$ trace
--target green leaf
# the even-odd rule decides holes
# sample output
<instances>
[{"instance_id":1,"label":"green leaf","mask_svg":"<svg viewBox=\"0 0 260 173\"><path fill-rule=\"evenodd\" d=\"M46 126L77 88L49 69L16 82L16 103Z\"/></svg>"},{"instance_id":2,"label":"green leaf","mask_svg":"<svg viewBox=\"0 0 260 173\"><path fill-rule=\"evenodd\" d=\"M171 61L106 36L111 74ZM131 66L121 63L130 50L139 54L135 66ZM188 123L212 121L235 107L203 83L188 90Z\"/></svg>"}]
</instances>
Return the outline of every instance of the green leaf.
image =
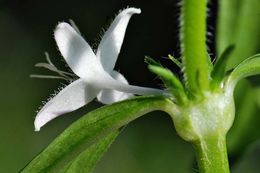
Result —
<instances>
[{"instance_id":1,"label":"green leaf","mask_svg":"<svg viewBox=\"0 0 260 173\"><path fill-rule=\"evenodd\" d=\"M157 112L157 111L139 119L133 123L130 123L113 144L109 150L95 168L94 173L191 173L191 165L193 165L195 156L193 150L192 145L181 139L175 132L172 122L168 117L166 117L164 112Z\"/></svg>"},{"instance_id":2,"label":"green leaf","mask_svg":"<svg viewBox=\"0 0 260 173\"><path fill-rule=\"evenodd\" d=\"M170 106L174 106L172 102L164 97L158 97L152 96L150 97L137 97L110 105L105 106L95 110L87 114L71 125L60 135L41 153L36 157L21 171L22 173L57 172L61 170L69 163L73 160L78 157L78 155L84 151L89 147L100 139L132 121L137 118L149 112L156 110L164 110Z\"/></svg>"},{"instance_id":3,"label":"green leaf","mask_svg":"<svg viewBox=\"0 0 260 173\"><path fill-rule=\"evenodd\" d=\"M213 80L214 85L217 85L221 83L225 76L227 62L229 57L230 57L230 55L233 51L235 47L234 45L231 45L227 47L222 54L215 64L213 70L211 74L211 76Z\"/></svg>"},{"instance_id":4,"label":"green leaf","mask_svg":"<svg viewBox=\"0 0 260 173\"><path fill-rule=\"evenodd\" d=\"M101 139L96 143L92 145L83 152L74 160L66 166L64 171L61 172L72 173L91 173L95 167L97 163L107 150L113 142L120 132L120 130L115 130L117 131L113 132L105 137L106 138Z\"/></svg>"},{"instance_id":5,"label":"green leaf","mask_svg":"<svg viewBox=\"0 0 260 173\"><path fill-rule=\"evenodd\" d=\"M260 54L257 54L245 60L236 67L231 73L229 77L227 82L227 86L231 86L233 88L235 87L236 83L240 80L249 76L251 76L255 75L260 74Z\"/></svg>"}]
</instances>

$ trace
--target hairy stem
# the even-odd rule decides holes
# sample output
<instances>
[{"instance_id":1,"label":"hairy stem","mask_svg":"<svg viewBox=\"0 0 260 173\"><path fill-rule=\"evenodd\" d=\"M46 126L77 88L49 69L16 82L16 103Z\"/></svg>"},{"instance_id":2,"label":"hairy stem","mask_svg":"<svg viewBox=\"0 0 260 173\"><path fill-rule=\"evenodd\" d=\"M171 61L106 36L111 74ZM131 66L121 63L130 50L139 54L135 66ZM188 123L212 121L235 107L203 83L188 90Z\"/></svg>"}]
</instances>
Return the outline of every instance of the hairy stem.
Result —
<instances>
[{"instance_id":1,"label":"hairy stem","mask_svg":"<svg viewBox=\"0 0 260 173\"><path fill-rule=\"evenodd\" d=\"M229 165L227 156L226 145L226 141L225 136L221 135L217 134L219 135L204 138L199 140L199 141L194 142L194 146L197 158L198 165L200 173L229 173Z\"/></svg>"},{"instance_id":2,"label":"hairy stem","mask_svg":"<svg viewBox=\"0 0 260 173\"><path fill-rule=\"evenodd\" d=\"M182 0L183 3L181 11L181 44L182 54L184 65L184 73L187 83L187 87L191 94L197 96L195 95L201 94L201 90L209 90L209 60L207 55L206 36L206 20L207 0Z\"/></svg>"}]
</instances>

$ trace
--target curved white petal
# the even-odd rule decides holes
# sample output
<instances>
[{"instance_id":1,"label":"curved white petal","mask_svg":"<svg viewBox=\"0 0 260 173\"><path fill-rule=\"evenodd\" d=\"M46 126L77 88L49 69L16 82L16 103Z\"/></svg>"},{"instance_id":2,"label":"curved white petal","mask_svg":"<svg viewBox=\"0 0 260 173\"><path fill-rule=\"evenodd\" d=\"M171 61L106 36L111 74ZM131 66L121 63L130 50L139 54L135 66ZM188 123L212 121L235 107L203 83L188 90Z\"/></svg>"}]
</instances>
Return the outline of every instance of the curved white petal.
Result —
<instances>
[{"instance_id":1,"label":"curved white petal","mask_svg":"<svg viewBox=\"0 0 260 173\"><path fill-rule=\"evenodd\" d=\"M137 14L141 13L141 9L132 8L128 8L119 13L112 23L109 28L105 33L100 43L96 53L97 58L98 58L106 71L110 73L113 69L115 65L117 58L121 48L127 26L130 19L133 14Z\"/></svg>"},{"instance_id":2,"label":"curved white petal","mask_svg":"<svg viewBox=\"0 0 260 173\"><path fill-rule=\"evenodd\" d=\"M144 87L137 86L125 84L115 80L113 82L112 80L107 83L105 87L110 88L123 92L130 93L138 95L166 95L168 94L164 91L159 89Z\"/></svg>"},{"instance_id":3,"label":"curved white petal","mask_svg":"<svg viewBox=\"0 0 260 173\"><path fill-rule=\"evenodd\" d=\"M130 85L114 79L108 73L104 72L105 73L101 73L97 76L98 80L92 81L91 85L99 88L106 89L110 89L120 91L122 92L135 94L140 95L167 95L167 93L165 91L158 89L143 87L136 86Z\"/></svg>"},{"instance_id":4,"label":"curved white petal","mask_svg":"<svg viewBox=\"0 0 260 173\"><path fill-rule=\"evenodd\" d=\"M41 127L47 123L48 122L60 115L73 111L85 105L89 102L95 98L100 90L92 88L93 87L87 86L86 87L86 83L81 79L78 79L66 87L62 90L48 102L45 104L43 108L39 111L37 115L34 123L36 132L37 131L39 131Z\"/></svg>"},{"instance_id":5,"label":"curved white petal","mask_svg":"<svg viewBox=\"0 0 260 173\"><path fill-rule=\"evenodd\" d=\"M55 39L59 49L62 55L73 72L82 78L87 78L90 76L95 76L97 72L102 71L103 67L102 66L89 45L69 24L63 22L63 23L58 24L55 31L54 32Z\"/></svg>"},{"instance_id":6,"label":"curved white petal","mask_svg":"<svg viewBox=\"0 0 260 173\"><path fill-rule=\"evenodd\" d=\"M104 104L109 104L120 101L127 99L133 96L132 94L128 93L120 92L115 90L107 89L103 89L98 95L97 97L98 101L99 101ZM121 82L125 84L129 84L128 83L124 76L118 72L114 71L112 71L111 76L116 80Z\"/></svg>"}]
</instances>

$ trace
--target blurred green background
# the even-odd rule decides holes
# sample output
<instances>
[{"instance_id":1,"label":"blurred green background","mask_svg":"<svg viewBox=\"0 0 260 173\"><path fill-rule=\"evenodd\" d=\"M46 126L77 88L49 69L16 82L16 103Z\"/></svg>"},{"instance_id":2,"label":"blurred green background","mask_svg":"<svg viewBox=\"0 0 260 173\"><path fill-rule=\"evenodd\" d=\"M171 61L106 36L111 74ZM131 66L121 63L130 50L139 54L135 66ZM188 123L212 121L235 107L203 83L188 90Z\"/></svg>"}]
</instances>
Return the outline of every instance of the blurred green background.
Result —
<instances>
[{"instance_id":1,"label":"blurred green background","mask_svg":"<svg viewBox=\"0 0 260 173\"><path fill-rule=\"evenodd\" d=\"M128 6L138 7L142 9L141 15L136 15L131 19L116 67L128 80L131 84L154 87L162 87L159 80L147 70L144 60L144 54L156 58L173 71L178 72L178 68L168 60L161 58L169 54L179 55L178 36L178 30L179 6L176 0L98 0L51 1L29 0L0 0L0 105L0 173L16 173L24 166L70 124L85 113L102 105L96 102L77 111L58 118L48 124L39 132L34 132L33 121L39 106L59 87L67 83L59 80L39 79L30 79L29 74L49 74L44 70L35 68L33 64L45 61L44 52L47 51L54 62L57 66L64 69L64 62L58 51L53 38L53 30L58 22L73 19L88 42L93 45L95 44L100 32L111 20L119 10ZM170 118L166 114L159 112L154 112L136 120L128 125L97 166L95 173L184 173L197 172L194 155L192 151L192 147L177 136ZM244 145L231 154L231 162L234 172L239 172L246 170L258 171L257 163L260 163L260 148L257 142L253 144L251 148L244 151ZM210 4L209 32L215 33L217 2L213 0ZM208 38L210 51L214 56L214 36ZM245 157L240 157L242 153L246 153ZM257 127L257 122L251 129ZM257 138L253 137L251 141Z\"/></svg>"}]
</instances>

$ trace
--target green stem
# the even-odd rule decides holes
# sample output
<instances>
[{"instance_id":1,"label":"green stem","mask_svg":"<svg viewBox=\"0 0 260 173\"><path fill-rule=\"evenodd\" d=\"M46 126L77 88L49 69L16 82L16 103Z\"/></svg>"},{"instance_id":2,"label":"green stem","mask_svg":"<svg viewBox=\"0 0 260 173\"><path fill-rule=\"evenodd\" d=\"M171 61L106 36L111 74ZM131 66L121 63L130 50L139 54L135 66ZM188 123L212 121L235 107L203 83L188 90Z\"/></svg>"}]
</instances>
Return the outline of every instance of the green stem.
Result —
<instances>
[{"instance_id":1,"label":"green stem","mask_svg":"<svg viewBox=\"0 0 260 173\"><path fill-rule=\"evenodd\" d=\"M229 165L227 156L226 145L226 140L225 136L221 135L215 135L217 136L213 136L205 138L204 138L199 141L194 142L194 146L196 154L200 173L230 173L229 169Z\"/></svg>"},{"instance_id":2,"label":"green stem","mask_svg":"<svg viewBox=\"0 0 260 173\"><path fill-rule=\"evenodd\" d=\"M206 37L206 20L207 0L183 0L183 3L181 11L182 18L181 19L181 44L182 52L184 67L184 72L187 83L188 90L194 95L201 94L201 90L209 90L209 59L207 54Z\"/></svg>"}]
</instances>

